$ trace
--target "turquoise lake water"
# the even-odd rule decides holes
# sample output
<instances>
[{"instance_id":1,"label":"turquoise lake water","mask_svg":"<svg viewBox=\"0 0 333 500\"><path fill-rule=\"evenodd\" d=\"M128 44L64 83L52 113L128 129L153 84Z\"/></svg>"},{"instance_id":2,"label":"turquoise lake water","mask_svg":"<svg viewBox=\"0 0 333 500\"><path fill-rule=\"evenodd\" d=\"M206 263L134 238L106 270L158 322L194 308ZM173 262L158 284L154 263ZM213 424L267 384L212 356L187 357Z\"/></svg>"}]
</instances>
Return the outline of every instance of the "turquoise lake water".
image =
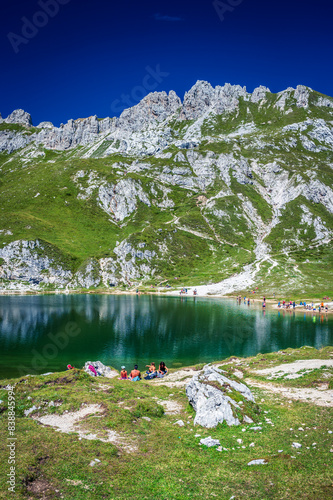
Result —
<instances>
[{"instance_id":1,"label":"turquoise lake water","mask_svg":"<svg viewBox=\"0 0 333 500\"><path fill-rule=\"evenodd\" d=\"M134 363L138 363L141 370L152 361L158 363L163 360L170 368L225 359L231 355L246 356L306 345L320 347L333 344L333 318L328 316L270 310L262 311L260 304L248 306L233 299L204 298L200 297L176 297L109 295L82 295L0 296L0 378L20 375L64 370L68 363L81 368L86 360L99 360L118 369L122 364L131 369Z\"/></svg>"}]
</instances>

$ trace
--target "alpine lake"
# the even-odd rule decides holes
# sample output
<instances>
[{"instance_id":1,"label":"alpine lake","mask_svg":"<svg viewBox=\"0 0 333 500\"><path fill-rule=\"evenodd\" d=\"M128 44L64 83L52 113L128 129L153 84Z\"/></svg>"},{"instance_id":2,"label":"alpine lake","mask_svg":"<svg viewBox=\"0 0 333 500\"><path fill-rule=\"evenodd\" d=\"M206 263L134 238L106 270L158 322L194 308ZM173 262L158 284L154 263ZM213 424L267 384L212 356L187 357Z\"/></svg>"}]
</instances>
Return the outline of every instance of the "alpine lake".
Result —
<instances>
[{"instance_id":1,"label":"alpine lake","mask_svg":"<svg viewBox=\"0 0 333 500\"><path fill-rule=\"evenodd\" d=\"M333 317L325 314L269 309L263 311L260 302L250 304L230 298L210 298L195 296L114 295L70 294L44 295L0 296L0 378L14 377L65 370L68 363L80 369L86 361L100 361L119 370L122 364L130 371L136 362L143 372L147 363L164 361L170 369L225 359L231 356L248 356L307 345L318 348L333 344Z\"/></svg>"}]
</instances>

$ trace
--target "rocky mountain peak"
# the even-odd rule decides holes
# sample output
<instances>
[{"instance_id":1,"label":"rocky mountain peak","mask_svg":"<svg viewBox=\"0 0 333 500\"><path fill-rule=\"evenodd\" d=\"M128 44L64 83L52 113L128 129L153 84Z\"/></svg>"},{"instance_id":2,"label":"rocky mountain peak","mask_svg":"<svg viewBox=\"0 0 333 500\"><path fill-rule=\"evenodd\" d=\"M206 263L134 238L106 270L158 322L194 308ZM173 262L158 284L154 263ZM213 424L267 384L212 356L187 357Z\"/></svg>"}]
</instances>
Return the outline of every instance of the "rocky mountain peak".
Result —
<instances>
[{"instance_id":1,"label":"rocky mountain peak","mask_svg":"<svg viewBox=\"0 0 333 500\"><path fill-rule=\"evenodd\" d=\"M311 89L309 89L305 86L302 85L298 85L294 93L294 98L295 98L297 102L296 103L297 107L302 107L307 108L308 106L309 92Z\"/></svg>"},{"instance_id":2,"label":"rocky mountain peak","mask_svg":"<svg viewBox=\"0 0 333 500\"><path fill-rule=\"evenodd\" d=\"M43 128L52 129L54 126L52 122L48 121L44 121L38 124L37 128Z\"/></svg>"},{"instance_id":3,"label":"rocky mountain peak","mask_svg":"<svg viewBox=\"0 0 333 500\"><path fill-rule=\"evenodd\" d=\"M255 88L251 96L251 102L257 103L265 99L267 93L271 93L270 89L264 86L260 86L256 88Z\"/></svg>"},{"instance_id":4,"label":"rocky mountain peak","mask_svg":"<svg viewBox=\"0 0 333 500\"><path fill-rule=\"evenodd\" d=\"M17 109L7 116L7 117L4 121L7 123L12 123L21 124L27 126L32 126L32 122L31 115L23 110L21 109Z\"/></svg>"},{"instance_id":5,"label":"rocky mountain peak","mask_svg":"<svg viewBox=\"0 0 333 500\"><path fill-rule=\"evenodd\" d=\"M215 96L215 92L213 88L209 83L205 81L199 80L189 91L185 93L181 118L186 119L195 119L202 115L211 105L213 101Z\"/></svg>"},{"instance_id":6,"label":"rocky mountain peak","mask_svg":"<svg viewBox=\"0 0 333 500\"><path fill-rule=\"evenodd\" d=\"M146 96L136 105L123 111L119 118L118 123L119 127L131 130L141 128L151 123L160 122L166 119L170 115L176 112L181 105L182 104L180 99L174 91L170 91L168 95L165 91L160 92L154 92L150 93Z\"/></svg>"}]
</instances>

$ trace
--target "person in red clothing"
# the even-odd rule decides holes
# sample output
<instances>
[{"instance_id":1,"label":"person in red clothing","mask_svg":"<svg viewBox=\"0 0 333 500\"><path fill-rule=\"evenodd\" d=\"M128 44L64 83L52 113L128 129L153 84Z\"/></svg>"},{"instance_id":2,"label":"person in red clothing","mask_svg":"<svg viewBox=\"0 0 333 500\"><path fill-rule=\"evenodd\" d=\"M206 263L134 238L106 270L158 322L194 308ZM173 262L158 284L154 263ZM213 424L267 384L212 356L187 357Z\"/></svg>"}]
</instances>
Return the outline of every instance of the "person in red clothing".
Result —
<instances>
[{"instance_id":1,"label":"person in red clothing","mask_svg":"<svg viewBox=\"0 0 333 500\"><path fill-rule=\"evenodd\" d=\"M127 372L124 365L123 367L122 365L120 375L120 380L126 380L128 379Z\"/></svg>"}]
</instances>

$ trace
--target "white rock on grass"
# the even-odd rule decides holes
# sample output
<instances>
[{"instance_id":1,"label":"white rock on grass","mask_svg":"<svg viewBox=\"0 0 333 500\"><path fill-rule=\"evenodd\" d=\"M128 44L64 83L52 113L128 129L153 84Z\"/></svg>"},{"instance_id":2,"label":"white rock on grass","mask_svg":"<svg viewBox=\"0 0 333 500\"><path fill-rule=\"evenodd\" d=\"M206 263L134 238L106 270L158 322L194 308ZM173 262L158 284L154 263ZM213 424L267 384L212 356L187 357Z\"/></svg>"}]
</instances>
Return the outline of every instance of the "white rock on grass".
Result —
<instances>
[{"instance_id":1,"label":"white rock on grass","mask_svg":"<svg viewBox=\"0 0 333 500\"><path fill-rule=\"evenodd\" d=\"M185 425L183 421L181 420L176 421L173 425L177 425L181 427L183 427Z\"/></svg>"},{"instance_id":2,"label":"white rock on grass","mask_svg":"<svg viewBox=\"0 0 333 500\"><path fill-rule=\"evenodd\" d=\"M95 459L91 461L89 465L92 466L92 467L101 462L99 459Z\"/></svg>"},{"instance_id":3,"label":"white rock on grass","mask_svg":"<svg viewBox=\"0 0 333 500\"><path fill-rule=\"evenodd\" d=\"M300 443L294 442L292 443L292 447L297 449L302 447L302 445Z\"/></svg>"},{"instance_id":4,"label":"white rock on grass","mask_svg":"<svg viewBox=\"0 0 333 500\"><path fill-rule=\"evenodd\" d=\"M200 442L200 444L202 444L208 447L220 446L220 441L217 439L213 439L210 435L209 437L201 439Z\"/></svg>"},{"instance_id":5,"label":"white rock on grass","mask_svg":"<svg viewBox=\"0 0 333 500\"><path fill-rule=\"evenodd\" d=\"M268 463L264 460L266 459L258 459L250 461L247 465L249 466L254 465L265 465Z\"/></svg>"},{"instance_id":6,"label":"white rock on grass","mask_svg":"<svg viewBox=\"0 0 333 500\"><path fill-rule=\"evenodd\" d=\"M227 378L224 374L225 372L215 366L206 365L203 370L193 376L186 388L186 393L190 403L196 412L194 421L194 425L200 425L207 428L212 428L225 421L229 426L234 425L239 425L240 421L234 414L233 410L240 407L232 398L232 390L236 391L249 401L254 403L254 398L249 388L243 384Z\"/></svg>"},{"instance_id":7,"label":"white rock on grass","mask_svg":"<svg viewBox=\"0 0 333 500\"><path fill-rule=\"evenodd\" d=\"M41 407L36 407L34 404L30 409L24 410L24 415L27 416L34 411L39 409Z\"/></svg>"}]
</instances>

